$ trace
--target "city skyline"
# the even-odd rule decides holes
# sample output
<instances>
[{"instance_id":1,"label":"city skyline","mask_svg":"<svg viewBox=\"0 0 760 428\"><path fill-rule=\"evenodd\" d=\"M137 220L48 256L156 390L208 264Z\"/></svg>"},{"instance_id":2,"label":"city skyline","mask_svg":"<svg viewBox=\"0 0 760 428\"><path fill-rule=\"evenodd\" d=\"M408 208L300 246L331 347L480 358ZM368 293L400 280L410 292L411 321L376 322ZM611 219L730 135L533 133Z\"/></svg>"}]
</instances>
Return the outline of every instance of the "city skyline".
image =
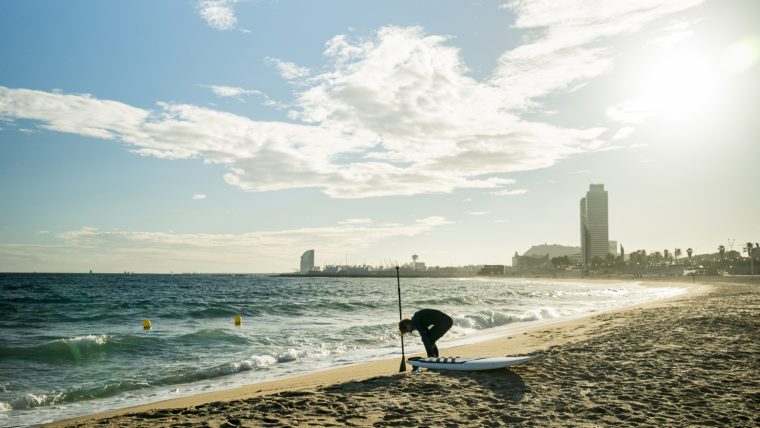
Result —
<instances>
[{"instance_id":1,"label":"city skyline","mask_svg":"<svg viewBox=\"0 0 760 428\"><path fill-rule=\"evenodd\" d=\"M760 240L759 127L755 119L760 91L760 3L751 1L686 0L629 2L535 1L378 3L220 0L118 3L34 1L0 3L0 271L113 272L293 272L306 249L316 249L320 264L381 264L404 261L416 253L430 266L510 264L511 256L541 242L578 246L578 198L593 183L604 183L609 195L609 235L629 251L692 247L696 253L714 253L718 245Z\"/></svg>"}]
</instances>

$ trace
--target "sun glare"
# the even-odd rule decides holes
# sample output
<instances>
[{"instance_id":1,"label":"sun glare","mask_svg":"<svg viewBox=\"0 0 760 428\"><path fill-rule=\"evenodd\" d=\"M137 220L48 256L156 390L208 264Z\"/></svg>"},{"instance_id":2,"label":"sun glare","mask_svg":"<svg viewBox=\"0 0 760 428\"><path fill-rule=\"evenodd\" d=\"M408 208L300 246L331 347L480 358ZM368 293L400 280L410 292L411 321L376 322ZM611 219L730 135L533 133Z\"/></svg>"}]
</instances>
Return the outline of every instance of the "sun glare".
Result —
<instances>
[{"instance_id":1,"label":"sun glare","mask_svg":"<svg viewBox=\"0 0 760 428\"><path fill-rule=\"evenodd\" d=\"M734 43L728 48L724 54L722 63L723 69L730 73L739 73L750 69L760 61L760 36L750 36L739 40Z\"/></svg>"},{"instance_id":2,"label":"sun glare","mask_svg":"<svg viewBox=\"0 0 760 428\"><path fill-rule=\"evenodd\" d=\"M715 62L711 61L703 54L694 50L679 50L657 59L643 68L639 77L640 102L651 114L659 117L679 119L692 118L709 111L716 98L720 81L718 72Z\"/></svg>"}]
</instances>

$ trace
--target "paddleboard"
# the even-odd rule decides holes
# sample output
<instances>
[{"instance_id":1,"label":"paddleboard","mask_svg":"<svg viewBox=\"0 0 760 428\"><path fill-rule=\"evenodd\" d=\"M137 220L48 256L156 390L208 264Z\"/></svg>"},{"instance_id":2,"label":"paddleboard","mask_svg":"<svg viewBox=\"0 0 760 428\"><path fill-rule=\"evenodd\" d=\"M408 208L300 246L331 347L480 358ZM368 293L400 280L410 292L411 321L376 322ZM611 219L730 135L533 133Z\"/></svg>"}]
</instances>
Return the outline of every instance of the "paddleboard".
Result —
<instances>
[{"instance_id":1,"label":"paddleboard","mask_svg":"<svg viewBox=\"0 0 760 428\"><path fill-rule=\"evenodd\" d=\"M408 364L413 366L434 369L456 370L463 371L471 371L490 370L502 368L524 363L541 356L541 354L534 354L534 355L511 357L507 356L503 357L429 357L425 358L421 357L415 357L407 359Z\"/></svg>"}]
</instances>

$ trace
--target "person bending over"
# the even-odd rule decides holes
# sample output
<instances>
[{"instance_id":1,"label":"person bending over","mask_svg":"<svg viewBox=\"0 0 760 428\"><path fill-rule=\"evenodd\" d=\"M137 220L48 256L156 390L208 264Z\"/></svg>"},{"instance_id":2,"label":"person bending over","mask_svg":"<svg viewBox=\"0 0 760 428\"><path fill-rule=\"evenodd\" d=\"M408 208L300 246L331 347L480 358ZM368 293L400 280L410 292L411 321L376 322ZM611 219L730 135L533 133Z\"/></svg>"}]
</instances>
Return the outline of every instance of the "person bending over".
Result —
<instances>
[{"instance_id":1,"label":"person bending over","mask_svg":"<svg viewBox=\"0 0 760 428\"><path fill-rule=\"evenodd\" d=\"M402 335L409 333L414 330L417 330L425 347L428 357L439 357L438 349L435 343L441 337L452 327L453 323L452 318L446 314L438 310L432 309L422 309L414 314L411 319L407 318L400 321L398 325Z\"/></svg>"}]
</instances>

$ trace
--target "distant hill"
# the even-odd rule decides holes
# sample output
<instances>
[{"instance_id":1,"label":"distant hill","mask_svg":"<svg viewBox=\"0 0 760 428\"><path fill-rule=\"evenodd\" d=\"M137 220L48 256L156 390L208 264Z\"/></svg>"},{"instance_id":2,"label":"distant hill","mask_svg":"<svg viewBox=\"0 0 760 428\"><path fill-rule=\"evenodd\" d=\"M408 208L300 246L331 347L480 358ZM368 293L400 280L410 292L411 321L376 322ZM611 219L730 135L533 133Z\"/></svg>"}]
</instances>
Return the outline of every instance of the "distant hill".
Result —
<instances>
[{"instance_id":1,"label":"distant hill","mask_svg":"<svg viewBox=\"0 0 760 428\"><path fill-rule=\"evenodd\" d=\"M529 250L524 253L524 256L544 256L549 253L549 259L556 257L568 256L574 254L579 254L581 250L580 247L559 245L555 244L552 245L544 244L542 245L534 245Z\"/></svg>"}]
</instances>

